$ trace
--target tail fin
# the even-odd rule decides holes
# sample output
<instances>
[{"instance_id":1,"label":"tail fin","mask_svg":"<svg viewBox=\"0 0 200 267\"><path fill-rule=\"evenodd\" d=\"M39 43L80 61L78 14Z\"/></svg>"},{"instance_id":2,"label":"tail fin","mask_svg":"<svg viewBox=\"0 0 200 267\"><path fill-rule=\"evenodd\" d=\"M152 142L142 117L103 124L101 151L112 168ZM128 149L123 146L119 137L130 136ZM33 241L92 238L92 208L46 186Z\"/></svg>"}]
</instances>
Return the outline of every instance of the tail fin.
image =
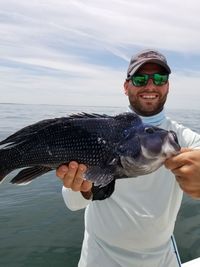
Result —
<instances>
[{"instance_id":1,"label":"tail fin","mask_svg":"<svg viewBox=\"0 0 200 267\"><path fill-rule=\"evenodd\" d=\"M14 170L21 167L16 167L17 158L19 158L19 154L17 149L13 149L13 147L5 147L0 149L0 184L8 174ZM34 179L40 176L41 175L46 173L52 170L53 169L49 167L39 166L32 166L34 167L29 167L22 170L11 180L12 185L13 184L27 184L31 182Z\"/></svg>"}]
</instances>

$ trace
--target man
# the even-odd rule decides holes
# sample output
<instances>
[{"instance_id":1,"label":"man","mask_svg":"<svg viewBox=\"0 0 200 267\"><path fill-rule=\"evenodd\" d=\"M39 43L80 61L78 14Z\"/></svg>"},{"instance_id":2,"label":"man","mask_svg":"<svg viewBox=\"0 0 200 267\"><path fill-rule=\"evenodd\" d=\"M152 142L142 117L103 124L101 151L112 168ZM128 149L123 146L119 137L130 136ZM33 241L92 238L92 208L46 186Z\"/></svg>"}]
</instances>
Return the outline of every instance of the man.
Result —
<instances>
[{"instance_id":1,"label":"man","mask_svg":"<svg viewBox=\"0 0 200 267\"><path fill-rule=\"evenodd\" d=\"M81 209L86 207L85 216L85 232L79 267L143 267L175 267L180 266L172 248L171 239L177 214L180 207L183 193L182 189L188 193L195 194L195 185L200 183L197 177L193 176L188 179L183 173L185 167L191 160L187 160L187 153L193 153L188 151L177 156L166 162L166 168L163 166L154 173L133 179L121 179L116 181L114 193L110 197L100 201L91 201L96 193L92 188L92 183L83 179L86 166L72 162L67 166L61 166L57 171L57 175L63 180L63 195L66 205L73 210ZM147 50L132 57L128 69L127 76L124 86L125 93L128 97L130 102L129 111L134 112L141 116L143 121L162 128L175 131L177 134L181 147L196 148L200 148L200 136L166 117L163 109L169 90L169 83L168 78L171 71L164 56L157 51ZM182 155L186 155L184 159L178 159ZM167 169L168 167L172 172Z\"/></svg>"}]
</instances>

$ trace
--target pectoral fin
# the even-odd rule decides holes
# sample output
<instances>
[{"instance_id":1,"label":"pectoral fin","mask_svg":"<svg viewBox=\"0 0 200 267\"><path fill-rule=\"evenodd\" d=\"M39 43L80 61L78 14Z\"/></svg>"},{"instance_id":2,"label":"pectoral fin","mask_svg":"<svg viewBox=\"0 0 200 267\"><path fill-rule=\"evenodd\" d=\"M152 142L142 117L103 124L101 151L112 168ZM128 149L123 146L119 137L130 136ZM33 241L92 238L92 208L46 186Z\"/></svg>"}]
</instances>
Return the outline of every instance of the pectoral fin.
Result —
<instances>
[{"instance_id":1,"label":"pectoral fin","mask_svg":"<svg viewBox=\"0 0 200 267\"><path fill-rule=\"evenodd\" d=\"M92 190L93 196L92 200L102 200L107 198L111 196L114 191L115 185L115 179L113 175L113 171L111 166L110 166L106 168L102 168L99 166L94 166L88 168L85 174L86 179L92 181L93 183Z\"/></svg>"},{"instance_id":2,"label":"pectoral fin","mask_svg":"<svg viewBox=\"0 0 200 267\"><path fill-rule=\"evenodd\" d=\"M93 182L95 186L98 186L103 187L107 185L114 179L113 172L111 169L112 168L104 168L104 169L99 166L91 166L93 167L88 167L88 168L85 174L85 178Z\"/></svg>"}]
</instances>

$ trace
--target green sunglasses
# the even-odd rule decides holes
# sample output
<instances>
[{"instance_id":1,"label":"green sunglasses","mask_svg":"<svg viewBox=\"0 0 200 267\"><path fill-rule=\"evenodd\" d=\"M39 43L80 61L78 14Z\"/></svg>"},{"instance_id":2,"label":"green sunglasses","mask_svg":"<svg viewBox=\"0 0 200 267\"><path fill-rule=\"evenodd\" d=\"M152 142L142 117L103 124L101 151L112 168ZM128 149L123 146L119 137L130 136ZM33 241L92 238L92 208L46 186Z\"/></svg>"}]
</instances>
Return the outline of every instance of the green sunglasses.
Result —
<instances>
[{"instance_id":1,"label":"green sunglasses","mask_svg":"<svg viewBox=\"0 0 200 267\"><path fill-rule=\"evenodd\" d=\"M129 78L131 79L128 80L131 80L133 85L137 87L146 86L150 78L152 78L153 82L156 86L161 86L167 83L168 81L169 75L167 74L163 74L155 73L153 74L136 74Z\"/></svg>"}]
</instances>

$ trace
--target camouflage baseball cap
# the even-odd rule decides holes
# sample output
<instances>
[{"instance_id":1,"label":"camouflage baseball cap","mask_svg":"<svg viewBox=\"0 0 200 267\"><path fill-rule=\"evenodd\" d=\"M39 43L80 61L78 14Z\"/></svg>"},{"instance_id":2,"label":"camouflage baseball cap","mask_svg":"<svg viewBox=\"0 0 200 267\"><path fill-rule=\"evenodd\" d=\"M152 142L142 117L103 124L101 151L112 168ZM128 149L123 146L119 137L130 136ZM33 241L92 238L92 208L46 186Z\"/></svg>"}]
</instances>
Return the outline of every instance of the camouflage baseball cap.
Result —
<instances>
[{"instance_id":1,"label":"camouflage baseball cap","mask_svg":"<svg viewBox=\"0 0 200 267\"><path fill-rule=\"evenodd\" d=\"M171 70L164 55L163 56L160 52L153 50L143 50L143 51L135 55L131 58L129 66L127 72L127 79L129 79L133 74L137 72L142 65L146 63L154 63L158 64L166 69L167 73L170 74L171 72Z\"/></svg>"}]
</instances>

